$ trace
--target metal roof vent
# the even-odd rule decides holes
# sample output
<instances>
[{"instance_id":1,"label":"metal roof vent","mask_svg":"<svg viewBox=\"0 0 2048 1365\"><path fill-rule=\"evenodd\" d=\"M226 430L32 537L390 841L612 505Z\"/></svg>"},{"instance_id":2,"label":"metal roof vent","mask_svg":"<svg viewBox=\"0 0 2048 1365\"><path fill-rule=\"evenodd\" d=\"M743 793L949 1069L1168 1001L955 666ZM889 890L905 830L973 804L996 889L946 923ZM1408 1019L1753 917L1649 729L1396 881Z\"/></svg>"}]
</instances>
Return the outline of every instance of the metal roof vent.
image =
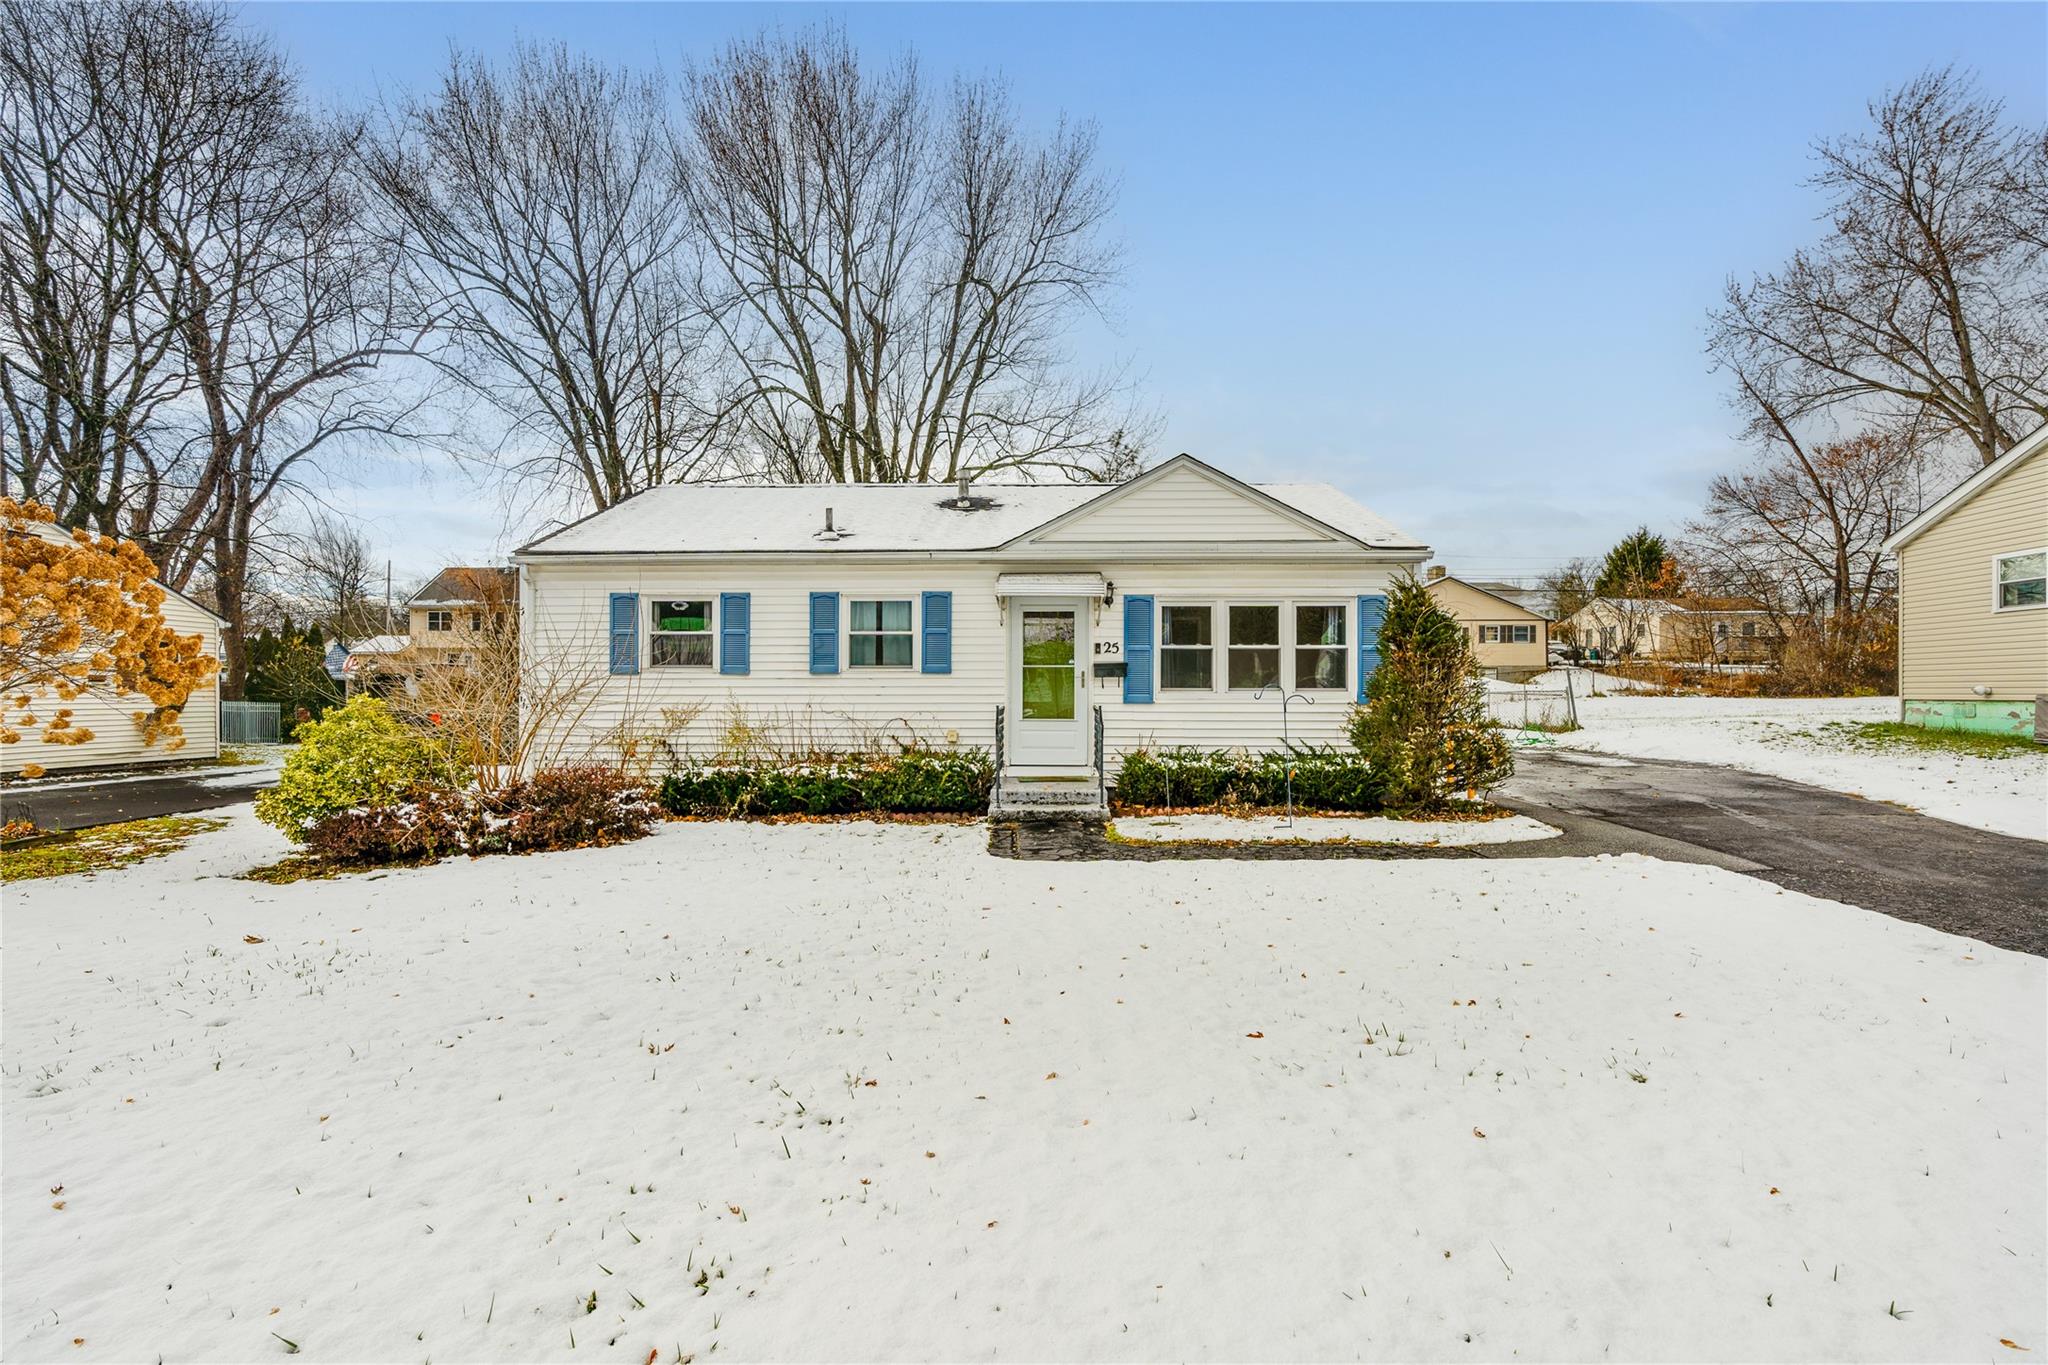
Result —
<instances>
[{"instance_id":1,"label":"metal roof vent","mask_svg":"<svg viewBox=\"0 0 2048 1365\"><path fill-rule=\"evenodd\" d=\"M971 490L972 475L963 473L958 476L955 497L941 502L941 506L951 510L964 511L985 510L996 505L993 498L974 495Z\"/></svg>"},{"instance_id":2,"label":"metal roof vent","mask_svg":"<svg viewBox=\"0 0 2048 1365\"><path fill-rule=\"evenodd\" d=\"M816 533L815 539L823 541L834 541L844 538L851 533L846 530L835 527L834 518L834 509L828 506L824 512L824 524L823 529Z\"/></svg>"}]
</instances>

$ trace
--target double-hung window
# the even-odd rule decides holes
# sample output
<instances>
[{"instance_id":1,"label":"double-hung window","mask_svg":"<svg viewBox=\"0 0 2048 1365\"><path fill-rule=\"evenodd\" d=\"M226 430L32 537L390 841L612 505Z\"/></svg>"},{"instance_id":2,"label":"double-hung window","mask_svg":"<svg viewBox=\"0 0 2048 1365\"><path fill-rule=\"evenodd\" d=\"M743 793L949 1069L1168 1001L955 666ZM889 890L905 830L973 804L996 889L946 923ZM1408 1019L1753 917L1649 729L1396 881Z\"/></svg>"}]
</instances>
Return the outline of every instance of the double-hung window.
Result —
<instances>
[{"instance_id":1,"label":"double-hung window","mask_svg":"<svg viewBox=\"0 0 2048 1365\"><path fill-rule=\"evenodd\" d=\"M1297 605L1294 609L1294 687L1298 690L1343 690L1347 684L1346 661L1347 656L1346 607L1337 605Z\"/></svg>"},{"instance_id":2,"label":"double-hung window","mask_svg":"<svg viewBox=\"0 0 2048 1365\"><path fill-rule=\"evenodd\" d=\"M1498 643L1501 638L1502 627L1495 625L1482 625L1479 629L1481 643Z\"/></svg>"},{"instance_id":3,"label":"double-hung window","mask_svg":"<svg viewBox=\"0 0 2048 1365\"><path fill-rule=\"evenodd\" d=\"M1213 658L1214 653L1213 610L1209 605L1168 605L1161 608L1161 625L1159 647L1160 685L1163 690L1212 690L1214 683Z\"/></svg>"},{"instance_id":4,"label":"double-hung window","mask_svg":"<svg viewBox=\"0 0 2048 1365\"><path fill-rule=\"evenodd\" d=\"M710 667L713 662L712 610L709 599L666 599L651 601L650 664L656 667Z\"/></svg>"},{"instance_id":5,"label":"double-hung window","mask_svg":"<svg viewBox=\"0 0 2048 1365\"><path fill-rule=\"evenodd\" d=\"M1231 690L1250 690L1277 684L1280 677L1280 609L1278 605L1255 605L1233 604L1228 607L1228 656L1227 683Z\"/></svg>"},{"instance_id":6,"label":"double-hung window","mask_svg":"<svg viewBox=\"0 0 2048 1365\"><path fill-rule=\"evenodd\" d=\"M449 610L437 609L431 609L426 614L428 632L445 632L453 629L453 612Z\"/></svg>"},{"instance_id":7,"label":"double-hung window","mask_svg":"<svg viewBox=\"0 0 2048 1365\"><path fill-rule=\"evenodd\" d=\"M2048 606L2048 549L1999 556L1995 562L1995 609Z\"/></svg>"},{"instance_id":8,"label":"double-hung window","mask_svg":"<svg viewBox=\"0 0 2048 1365\"><path fill-rule=\"evenodd\" d=\"M1525 644L1533 644L1535 640L1535 626L1525 625L1512 625L1512 643Z\"/></svg>"},{"instance_id":9,"label":"double-hung window","mask_svg":"<svg viewBox=\"0 0 2048 1365\"><path fill-rule=\"evenodd\" d=\"M850 667L910 668L913 661L912 601L904 600L853 600L849 605L848 655Z\"/></svg>"}]
</instances>

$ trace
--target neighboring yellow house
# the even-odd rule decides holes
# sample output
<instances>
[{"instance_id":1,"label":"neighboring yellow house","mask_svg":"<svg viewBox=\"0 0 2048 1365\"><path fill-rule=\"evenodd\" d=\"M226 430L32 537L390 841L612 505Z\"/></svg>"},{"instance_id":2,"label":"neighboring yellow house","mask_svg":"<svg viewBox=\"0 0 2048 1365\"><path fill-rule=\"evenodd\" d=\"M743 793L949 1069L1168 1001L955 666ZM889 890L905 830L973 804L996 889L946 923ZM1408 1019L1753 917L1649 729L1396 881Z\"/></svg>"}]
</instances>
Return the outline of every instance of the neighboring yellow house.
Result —
<instances>
[{"instance_id":1,"label":"neighboring yellow house","mask_svg":"<svg viewBox=\"0 0 2048 1365\"><path fill-rule=\"evenodd\" d=\"M511 568L454 566L442 570L407 601L408 634L376 636L352 646L342 666L350 693L365 692L385 697L400 689L411 693L415 679L428 669L469 667L479 647L497 638L496 632L517 608L517 572Z\"/></svg>"},{"instance_id":2,"label":"neighboring yellow house","mask_svg":"<svg viewBox=\"0 0 2048 1365\"><path fill-rule=\"evenodd\" d=\"M1426 586L1438 606L1464 623L1481 672L1508 681L1523 681L1548 667L1549 622L1545 616L1503 596L1447 574L1440 566L1431 568Z\"/></svg>"},{"instance_id":3,"label":"neighboring yellow house","mask_svg":"<svg viewBox=\"0 0 2048 1365\"><path fill-rule=\"evenodd\" d=\"M415 664L467 666L469 652L516 607L517 573L511 568L455 566L444 569L408 600L409 636Z\"/></svg>"},{"instance_id":4,"label":"neighboring yellow house","mask_svg":"<svg viewBox=\"0 0 2048 1365\"><path fill-rule=\"evenodd\" d=\"M2029 734L2039 740L2048 724L2048 548L2048 427L2044 427L1949 491L1894 534L1884 545L1899 561L1899 666L1902 719L1909 723L1997 733Z\"/></svg>"}]
</instances>

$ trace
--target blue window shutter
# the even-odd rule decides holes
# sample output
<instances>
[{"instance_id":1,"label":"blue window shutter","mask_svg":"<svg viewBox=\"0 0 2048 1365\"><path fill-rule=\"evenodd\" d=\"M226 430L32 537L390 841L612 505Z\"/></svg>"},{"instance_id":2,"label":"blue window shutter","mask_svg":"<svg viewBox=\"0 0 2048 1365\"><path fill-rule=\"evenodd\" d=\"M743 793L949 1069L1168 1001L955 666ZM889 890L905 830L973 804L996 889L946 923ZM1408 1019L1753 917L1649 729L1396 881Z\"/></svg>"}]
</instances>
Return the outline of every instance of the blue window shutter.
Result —
<instances>
[{"instance_id":1,"label":"blue window shutter","mask_svg":"<svg viewBox=\"0 0 2048 1365\"><path fill-rule=\"evenodd\" d=\"M809 671L814 674L831 674L839 672L839 594L835 592L812 592L810 596L809 620L810 648Z\"/></svg>"},{"instance_id":2,"label":"blue window shutter","mask_svg":"<svg viewBox=\"0 0 2048 1365\"><path fill-rule=\"evenodd\" d=\"M721 593L719 601L720 625L720 655L719 672L742 675L749 673L750 623L750 593Z\"/></svg>"},{"instance_id":3,"label":"blue window shutter","mask_svg":"<svg viewBox=\"0 0 2048 1365\"><path fill-rule=\"evenodd\" d=\"M951 674L952 593L944 591L923 592L922 638L923 652L921 671L928 674Z\"/></svg>"},{"instance_id":4,"label":"blue window shutter","mask_svg":"<svg viewBox=\"0 0 2048 1365\"><path fill-rule=\"evenodd\" d=\"M1123 699L1126 704L1154 702L1154 598L1148 595L1127 595L1124 600L1124 633L1123 646L1125 667Z\"/></svg>"},{"instance_id":5,"label":"blue window shutter","mask_svg":"<svg viewBox=\"0 0 2048 1365\"><path fill-rule=\"evenodd\" d=\"M1387 602L1386 595L1362 595L1357 598L1358 664L1357 697L1360 702L1366 701L1367 680L1379 664L1379 633L1385 619Z\"/></svg>"},{"instance_id":6,"label":"blue window shutter","mask_svg":"<svg viewBox=\"0 0 2048 1365\"><path fill-rule=\"evenodd\" d=\"M639 673L638 593L611 593L609 600L609 672L615 675L630 675Z\"/></svg>"}]
</instances>

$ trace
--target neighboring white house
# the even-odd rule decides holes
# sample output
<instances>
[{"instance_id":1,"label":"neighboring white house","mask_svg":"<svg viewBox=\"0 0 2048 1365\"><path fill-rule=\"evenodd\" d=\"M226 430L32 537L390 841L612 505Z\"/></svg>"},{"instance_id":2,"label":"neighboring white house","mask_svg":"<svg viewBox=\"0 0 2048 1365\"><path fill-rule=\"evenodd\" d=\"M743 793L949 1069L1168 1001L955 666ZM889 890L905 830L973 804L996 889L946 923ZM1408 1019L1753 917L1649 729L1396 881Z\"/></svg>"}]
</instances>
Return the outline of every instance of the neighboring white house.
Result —
<instances>
[{"instance_id":1,"label":"neighboring white house","mask_svg":"<svg viewBox=\"0 0 2048 1365\"><path fill-rule=\"evenodd\" d=\"M979 484L966 492L938 485L667 486L651 490L518 550L527 704L586 690L571 709L576 751L598 753L624 740L655 740L677 753L709 754L764 743L785 752L915 743L943 750L977 746L995 752L1007 773L1081 775L1137 746L1280 747L1282 686L1310 700L1293 702L1288 723L1296 741L1336 742L1372 668L1388 582L1426 558L1428 549L1327 484L1249 485L1184 454L1118 486Z\"/></svg>"},{"instance_id":2,"label":"neighboring white house","mask_svg":"<svg viewBox=\"0 0 2048 1365\"><path fill-rule=\"evenodd\" d=\"M151 709L154 704L138 693L112 699L95 691L66 702L42 701L34 709L44 716L61 708L71 710L73 723L92 731L93 738L75 746L44 743L28 730L17 743L0 745L0 775L14 776L31 763L51 772L90 768L185 762L215 758L219 756L219 696L217 671L191 693L179 714L184 741L177 749L145 744L133 713ZM215 660L222 659L222 633L227 621L188 597L160 583L166 593L160 612L172 630L201 636L203 652ZM69 534L42 523L28 523L25 528L9 528L8 534L28 534L69 541Z\"/></svg>"}]
</instances>

